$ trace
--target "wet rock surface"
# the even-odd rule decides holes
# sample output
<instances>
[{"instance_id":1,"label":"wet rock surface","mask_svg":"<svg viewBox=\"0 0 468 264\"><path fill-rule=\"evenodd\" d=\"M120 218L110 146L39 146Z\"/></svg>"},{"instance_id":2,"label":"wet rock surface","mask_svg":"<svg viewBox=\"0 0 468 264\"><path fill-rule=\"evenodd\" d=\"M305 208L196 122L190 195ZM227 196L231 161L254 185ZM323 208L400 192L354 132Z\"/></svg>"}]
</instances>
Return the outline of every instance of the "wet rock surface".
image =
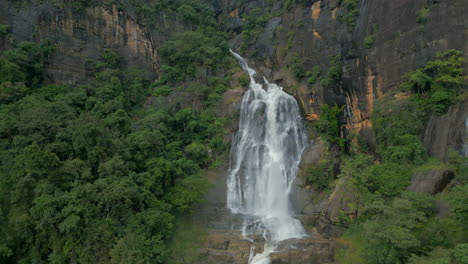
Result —
<instances>
[{"instance_id":1,"label":"wet rock surface","mask_svg":"<svg viewBox=\"0 0 468 264\"><path fill-rule=\"evenodd\" d=\"M397 88L403 74L415 69L434 57L436 52L451 49L457 49L467 54L468 50L466 23L467 6L463 0L444 0L436 1L416 0L412 1L402 0L392 0L358 1L359 15L354 26L343 23L340 18L347 12L342 0L311 0L304 5L298 4L284 9L284 2L279 2L280 7L268 5L268 1L244 1L236 0L218 2L215 8L219 14L218 19L222 25L229 25L230 21L248 16L253 9L268 10L272 13L282 9L280 17L273 17L268 21L256 40L242 55L264 65L273 72L273 79L278 82L289 92L295 96L306 114L319 114L321 104L325 103L343 105L347 105L346 123L349 129L357 129L363 138L372 145L372 138L370 116L376 99L391 90ZM341 56L343 75L339 84L324 88L319 82L307 83L306 78L298 81L288 68L291 58L294 54L300 58L307 72L314 66L319 66L322 76L326 74L331 56ZM237 28L231 40L231 47L238 51L242 42L239 34L241 30ZM424 8L429 8L430 12L425 23L417 23L417 12ZM365 48L364 41L367 36L375 36L375 42L371 47ZM280 25L276 27L277 19L281 19ZM465 73L468 69L468 63L465 63Z\"/></svg>"},{"instance_id":2,"label":"wet rock surface","mask_svg":"<svg viewBox=\"0 0 468 264\"><path fill-rule=\"evenodd\" d=\"M226 207L226 188L227 166L217 169L208 171L208 175L214 186L206 196L206 201L197 209L192 218L197 225L202 226L207 230L208 234L203 245L200 245L199 251L199 260L194 264L247 264L251 255L251 249L254 254L263 252L265 240L262 234L258 234L247 238L243 238L242 231L242 224L244 216L237 214L232 214ZM280 242L277 247L277 251L271 254L271 263L297 264L306 263L333 263L335 243L332 237L321 235L314 226L315 221L310 220L318 215L316 211L322 208L312 204L313 209L306 213L297 213L296 217L302 221L307 231L308 236L301 239L292 239ZM307 201L312 197L305 195L301 198Z\"/></svg>"}]
</instances>

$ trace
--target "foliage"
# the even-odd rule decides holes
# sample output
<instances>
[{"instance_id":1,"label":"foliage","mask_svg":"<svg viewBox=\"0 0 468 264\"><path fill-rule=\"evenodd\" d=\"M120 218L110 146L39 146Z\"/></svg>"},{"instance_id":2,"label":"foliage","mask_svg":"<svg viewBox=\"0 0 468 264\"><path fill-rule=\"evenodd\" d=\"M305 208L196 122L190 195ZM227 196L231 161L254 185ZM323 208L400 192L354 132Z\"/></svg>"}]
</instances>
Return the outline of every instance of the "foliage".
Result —
<instances>
[{"instance_id":1,"label":"foliage","mask_svg":"<svg viewBox=\"0 0 468 264\"><path fill-rule=\"evenodd\" d=\"M326 105L322 105L320 112L320 118L317 124L317 129L320 134L325 140L331 144L336 144L344 150L345 142L341 137L340 128L340 116L344 108L336 105L332 107Z\"/></svg>"},{"instance_id":2,"label":"foliage","mask_svg":"<svg viewBox=\"0 0 468 264\"><path fill-rule=\"evenodd\" d=\"M246 15L242 18L245 20L241 36L242 41L241 46L241 52L245 52L250 45L255 42L268 21L278 14L269 13L259 8L256 8L251 10L249 14Z\"/></svg>"},{"instance_id":3,"label":"foliage","mask_svg":"<svg viewBox=\"0 0 468 264\"><path fill-rule=\"evenodd\" d=\"M9 102L23 96L27 93L26 89L23 85L34 89L39 87L43 80L42 71L42 67L46 59L54 49L50 42L45 42L39 45L29 42L21 42L15 48L7 50L0 55L0 95L1 102Z\"/></svg>"},{"instance_id":4,"label":"foliage","mask_svg":"<svg viewBox=\"0 0 468 264\"><path fill-rule=\"evenodd\" d=\"M341 57L339 56L335 56L330 58L328 67L328 71L326 75L322 77L321 81L321 85L324 87L328 87L334 84L338 84L341 82L342 72L342 68Z\"/></svg>"},{"instance_id":5,"label":"foliage","mask_svg":"<svg viewBox=\"0 0 468 264\"><path fill-rule=\"evenodd\" d=\"M239 77L239 82L242 87L247 87L249 85L250 81L249 77L247 75L243 75Z\"/></svg>"},{"instance_id":6,"label":"foliage","mask_svg":"<svg viewBox=\"0 0 468 264\"><path fill-rule=\"evenodd\" d=\"M370 173L370 169L372 165L372 157L368 155L364 154L357 154L353 156L345 156L343 157L340 170L341 170L339 177L351 177L352 181L354 187L357 191L361 198L366 198L370 192L369 191L369 182L371 177Z\"/></svg>"},{"instance_id":7,"label":"foliage","mask_svg":"<svg viewBox=\"0 0 468 264\"><path fill-rule=\"evenodd\" d=\"M318 189L320 190L324 190L330 188L330 182L333 180L334 176L334 168L333 163L331 160L327 159L323 159L319 161L319 162L316 166L312 166L307 169L307 173L306 178L307 182L313 185Z\"/></svg>"},{"instance_id":8,"label":"foliage","mask_svg":"<svg viewBox=\"0 0 468 264\"><path fill-rule=\"evenodd\" d=\"M56 6L60 8L70 7L74 10L78 11L79 12L83 12L86 8L91 7L96 4L95 3L94 1L86 0L77 0L73 1L59 0L52 0L52 3Z\"/></svg>"},{"instance_id":9,"label":"foliage","mask_svg":"<svg viewBox=\"0 0 468 264\"><path fill-rule=\"evenodd\" d=\"M430 13L430 9L428 8L424 8L417 11L417 15L416 22L420 24L427 22L428 17Z\"/></svg>"},{"instance_id":10,"label":"foliage","mask_svg":"<svg viewBox=\"0 0 468 264\"><path fill-rule=\"evenodd\" d=\"M300 81L305 78L307 78L307 83L312 84L316 82L321 74L320 67L316 65L312 67L311 71L306 71L305 66L304 67L305 62L304 59L303 59L296 54L290 56L287 63L288 68L291 70L295 78L299 81Z\"/></svg>"},{"instance_id":11,"label":"foliage","mask_svg":"<svg viewBox=\"0 0 468 264\"><path fill-rule=\"evenodd\" d=\"M352 27L354 27L355 24L358 16L359 16L358 1L359 0L344 0L344 5L347 11L345 15L343 17L343 22Z\"/></svg>"},{"instance_id":12,"label":"foliage","mask_svg":"<svg viewBox=\"0 0 468 264\"><path fill-rule=\"evenodd\" d=\"M449 50L442 53L437 53L436 59L426 63L425 67L416 70L408 73L404 76L401 86L405 91L414 93L412 100L424 111L429 113L434 112L439 114L446 112L448 106L456 102L457 96L463 92L463 61L462 52L455 50Z\"/></svg>"},{"instance_id":13,"label":"foliage","mask_svg":"<svg viewBox=\"0 0 468 264\"><path fill-rule=\"evenodd\" d=\"M468 243L463 243L465 244L460 244L455 247L454 252L454 258L458 263L463 264L468 264Z\"/></svg>"},{"instance_id":14,"label":"foliage","mask_svg":"<svg viewBox=\"0 0 468 264\"><path fill-rule=\"evenodd\" d=\"M383 159L386 161L393 162L401 164L414 164L418 165L423 163L427 159L427 155L426 150L423 145L421 141L417 136L413 135L405 134L407 135L400 136L395 139L395 143L387 148L383 153Z\"/></svg>"},{"instance_id":15,"label":"foliage","mask_svg":"<svg viewBox=\"0 0 468 264\"><path fill-rule=\"evenodd\" d=\"M203 64L209 69L202 80L204 88L198 93L202 104L201 110L181 109L170 111L142 107L145 97L152 88L141 69L129 66L112 50L106 50L97 65L93 83L88 86L43 85L42 67L52 49L50 43L41 45L25 42L0 54L0 172L0 263L163 263L169 255L167 245L173 234L175 219L201 201L209 186L201 170L211 165L215 159L225 151L223 136L223 121L213 110L226 86L224 78L209 76L224 63L223 47L224 39L215 33L188 32L175 37L163 51L167 66L187 73L180 60L186 60L197 66ZM177 41L195 41L209 46L190 50ZM168 85L156 88L158 96L166 96L171 90ZM187 79L195 76L187 74Z\"/></svg>"},{"instance_id":16,"label":"foliage","mask_svg":"<svg viewBox=\"0 0 468 264\"><path fill-rule=\"evenodd\" d=\"M308 77L307 81L309 84L313 84L314 83L319 79L321 71L319 66L316 65L312 67L312 70L307 72L306 75Z\"/></svg>"},{"instance_id":17,"label":"foliage","mask_svg":"<svg viewBox=\"0 0 468 264\"><path fill-rule=\"evenodd\" d=\"M451 205L452 210L456 218L457 218L462 221L466 220L468 216L468 185L464 184L466 185L460 185L455 187L450 194L449 198L448 198ZM465 228L468 228L468 227L465 226Z\"/></svg>"},{"instance_id":18,"label":"foliage","mask_svg":"<svg viewBox=\"0 0 468 264\"><path fill-rule=\"evenodd\" d=\"M165 85L163 86L157 87L154 93L153 92L153 96L159 97L164 96L168 96L172 91L172 90L169 86Z\"/></svg>"},{"instance_id":19,"label":"foliage","mask_svg":"<svg viewBox=\"0 0 468 264\"><path fill-rule=\"evenodd\" d=\"M405 263L411 253L417 252L418 247L422 245L413 231L419 230L433 213L433 201L428 195L417 193L406 193L400 198L396 198L388 205L379 200L372 203L367 206L365 213L370 219L364 223L364 234L370 240L366 252L366 258L371 263Z\"/></svg>"},{"instance_id":20,"label":"foliage","mask_svg":"<svg viewBox=\"0 0 468 264\"><path fill-rule=\"evenodd\" d=\"M402 141L402 137L409 135L419 135L421 132L427 115L419 109L415 104L408 100L397 100L391 96L386 96L376 101L373 113L371 115L373 126L373 133L377 146L378 152L385 153L389 146L401 146L404 141Z\"/></svg>"},{"instance_id":21,"label":"foliage","mask_svg":"<svg viewBox=\"0 0 468 264\"><path fill-rule=\"evenodd\" d=\"M161 54L166 63L162 67L161 83L180 81L193 79L196 77L205 77L211 74L215 74L225 69L228 59L227 55L228 51L227 43L224 34L218 32L212 28L207 28L194 31L188 31L176 34L173 39L167 42L162 49Z\"/></svg>"},{"instance_id":22,"label":"foliage","mask_svg":"<svg viewBox=\"0 0 468 264\"><path fill-rule=\"evenodd\" d=\"M367 184L368 188L372 193L376 192L385 196L395 196L401 193L409 184L411 175L411 171L407 168L396 163L384 163L372 167L371 170L370 176Z\"/></svg>"},{"instance_id":23,"label":"foliage","mask_svg":"<svg viewBox=\"0 0 468 264\"><path fill-rule=\"evenodd\" d=\"M451 168L455 173L455 178L459 183L464 184L468 184L468 157L461 156L459 152L453 149L449 149L448 157L448 161L449 165Z\"/></svg>"},{"instance_id":24,"label":"foliage","mask_svg":"<svg viewBox=\"0 0 468 264\"><path fill-rule=\"evenodd\" d=\"M203 27L208 26L212 27L216 25L215 17L211 8L207 1L199 0L183 0L179 1L163 0L132 0L131 3L138 17L144 24L153 25L157 22L157 19L163 16L172 16L181 18L190 24Z\"/></svg>"},{"instance_id":25,"label":"foliage","mask_svg":"<svg viewBox=\"0 0 468 264\"><path fill-rule=\"evenodd\" d=\"M395 96L386 96L376 101L371 117L375 143L381 160L381 164L372 164L370 157L364 154L354 153L343 157L340 177L352 177L354 186L358 193L357 207L364 203L365 210L347 232L348 237L352 234L354 245L346 246L338 253L341 260L348 256L358 260L362 263L392 264L397 263L413 263L417 264L436 263L458 264L465 262L468 228L464 222L468 218L466 174L466 160L452 150L447 163L429 158L419 137L428 116L434 113L443 113L461 91L462 70L460 52L451 50L437 55L437 59L427 63L425 67L405 75L402 87L405 91L413 93L409 99ZM455 186L435 196L443 204L447 200L452 214L447 215L441 214L435 215L434 198L424 194L404 192L410 181L411 173L422 172L437 169L451 169L456 175ZM445 101L431 99L440 91L448 95ZM356 257L350 250L364 253Z\"/></svg>"},{"instance_id":26,"label":"foliage","mask_svg":"<svg viewBox=\"0 0 468 264\"><path fill-rule=\"evenodd\" d=\"M288 60L288 66L291 70L293 74L297 80L300 80L306 77L306 71L303 64L304 64L304 62L302 58L300 58L297 54L293 54Z\"/></svg>"},{"instance_id":27,"label":"foliage","mask_svg":"<svg viewBox=\"0 0 468 264\"><path fill-rule=\"evenodd\" d=\"M376 40L376 39L375 35L369 35L365 37L364 42L364 46L366 49L370 49L375 46L374 45Z\"/></svg>"},{"instance_id":28,"label":"foliage","mask_svg":"<svg viewBox=\"0 0 468 264\"><path fill-rule=\"evenodd\" d=\"M343 150L345 146L345 139L341 138L339 117L342 112L343 108L336 105L330 108L328 105L322 105L320 114L320 118L317 124L317 129L320 134L325 140L331 144L337 144Z\"/></svg>"},{"instance_id":29,"label":"foliage","mask_svg":"<svg viewBox=\"0 0 468 264\"><path fill-rule=\"evenodd\" d=\"M362 224L354 224L349 227L341 238L337 239L337 248L335 252L335 257L336 263L345 264L367 264L367 262L365 256L366 245L367 247L366 239L363 233L363 228Z\"/></svg>"},{"instance_id":30,"label":"foliage","mask_svg":"<svg viewBox=\"0 0 468 264\"><path fill-rule=\"evenodd\" d=\"M7 33L8 35L9 30L9 26L4 24L0 24L0 37L2 37L6 35Z\"/></svg>"}]
</instances>

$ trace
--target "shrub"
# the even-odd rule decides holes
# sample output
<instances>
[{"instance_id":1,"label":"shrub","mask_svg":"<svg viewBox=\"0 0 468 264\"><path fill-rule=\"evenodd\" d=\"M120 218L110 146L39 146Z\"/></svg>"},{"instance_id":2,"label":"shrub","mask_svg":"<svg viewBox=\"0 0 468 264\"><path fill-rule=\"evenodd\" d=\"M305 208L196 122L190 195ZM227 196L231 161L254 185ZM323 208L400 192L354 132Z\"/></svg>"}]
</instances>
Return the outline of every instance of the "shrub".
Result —
<instances>
[{"instance_id":1,"label":"shrub","mask_svg":"<svg viewBox=\"0 0 468 264\"><path fill-rule=\"evenodd\" d=\"M257 8L252 10L249 14L243 17L245 20L241 37L242 39L241 47L241 51L245 52L251 43L255 41L263 29L266 24L275 14L271 14L261 9Z\"/></svg>"},{"instance_id":2,"label":"shrub","mask_svg":"<svg viewBox=\"0 0 468 264\"><path fill-rule=\"evenodd\" d=\"M413 100L423 111L427 112L444 113L451 104L455 103L459 94L463 92L463 65L464 60L460 51L454 50L449 50L442 53L437 53L436 59L426 63L425 67L415 70L404 75L401 87L403 90L414 93Z\"/></svg>"},{"instance_id":3,"label":"shrub","mask_svg":"<svg viewBox=\"0 0 468 264\"><path fill-rule=\"evenodd\" d=\"M465 244L460 244L455 247L454 254L454 259L459 262L457 263L464 264L468 264L468 243L463 243Z\"/></svg>"},{"instance_id":4,"label":"shrub","mask_svg":"<svg viewBox=\"0 0 468 264\"><path fill-rule=\"evenodd\" d=\"M364 40L364 46L366 49L370 49L375 46L374 45L376 40L376 39L375 35L368 35Z\"/></svg>"},{"instance_id":5,"label":"shrub","mask_svg":"<svg viewBox=\"0 0 468 264\"><path fill-rule=\"evenodd\" d=\"M203 77L210 73L215 73L224 69L227 64L227 60L228 48L224 33L217 32L212 28L205 28L194 31L188 31L176 34L173 39L166 42L162 49L161 54L164 59L166 64L162 66L162 74L161 78L162 82L167 82L189 80L199 76Z\"/></svg>"},{"instance_id":6,"label":"shrub","mask_svg":"<svg viewBox=\"0 0 468 264\"><path fill-rule=\"evenodd\" d=\"M248 86L250 82L250 78L248 76L244 75L243 75L239 77L239 82L241 86L246 87Z\"/></svg>"},{"instance_id":7,"label":"shrub","mask_svg":"<svg viewBox=\"0 0 468 264\"><path fill-rule=\"evenodd\" d=\"M417 11L417 15L416 22L421 24L427 22L428 17L430 13L430 12L429 8L424 8L422 9Z\"/></svg>"},{"instance_id":8,"label":"shrub","mask_svg":"<svg viewBox=\"0 0 468 264\"><path fill-rule=\"evenodd\" d=\"M377 192L383 195L388 196L395 196L401 193L409 184L411 175L411 171L407 168L396 163L383 163L383 164L372 166L369 181L369 190L373 193Z\"/></svg>"},{"instance_id":9,"label":"shrub","mask_svg":"<svg viewBox=\"0 0 468 264\"><path fill-rule=\"evenodd\" d=\"M189 157L193 160L198 164L203 166L207 164L209 160L208 150L206 146L203 144L199 142L193 142L185 148L185 150Z\"/></svg>"},{"instance_id":10,"label":"shrub","mask_svg":"<svg viewBox=\"0 0 468 264\"><path fill-rule=\"evenodd\" d=\"M354 27L355 24L358 16L359 16L359 11L357 7L358 1L359 0L344 0L344 4L347 11L347 12L343 17L343 22L352 27Z\"/></svg>"},{"instance_id":11,"label":"shrub","mask_svg":"<svg viewBox=\"0 0 468 264\"><path fill-rule=\"evenodd\" d=\"M330 183L334 176L333 171L333 162L330 160L326 159L322 159L316 166L312 166L308 169L306 178L308 183L314 185L317 189L322 190L328 189L330 187Z\"/></svg>"},{"instance_id":12,"label":"shrub","mask_svg":"<svg viewBox=\"0 0 468 264\"><path fill-rule=\"evenodd\" d=\"M389 204L385 204L382 200L377 200L366 206L365 214L368 219L364 224L364 233L369 242L366 251L366 256L368 263L387 264L392 263L408 263L407 259L413 254L418 252L421 243L416 236L417 232L423 225L431 215L427 215L428 207L433 208L433 200L429 195L418 193L411 195L393 199Z\"/></svg>"},{"instance_id":13,"label":"shrub","mask_svg":"<svg viewBox=\"0 0 468 264\"><path fill-rule=\"evenodd\" d=\"M320 118L317 124L317 129L320 134L325 140L331 144L337 144L343 150L345 146L345 139L341 138L339 117L342 112L343 108L336 105L334 107L330 107L327 105L322 105L320 114Z\"/></svg>"},{"instance_id":14,"label":"shrub","mask_svg":"<svg viewBox=\"0 0 468 264\"><path fill-rule=\"evenodd\" d=\"M383 154L384 160L390 162L401 164L414 164L419 165L423 163L427 158L427 154L425 149L419 137L412 135L407 134L396 138L395 145L388 147Z\"/></svg>"},{"instance_id":15,"label":"shrub","mask_svg":"<svg viewBox=\"0 0 468 264\"><path fill-rule=\"evenodd\" d=\"M160 97L164 96L168 96L172 91L172 90L169 86L165 85L166 86L161 86L157 88L156 89L154 93L153 92L153 96Z\"/></svg>"},{"instance_id":16,"label":"shrub","mask_svg":"<svg viewBox=\"0 0 468 264\"><path fill-rule=\"evenodd\" d=\"M377 144L377 149L382 153L384 153L388 146L398 145L399 139L401 136L408 135L419 135L421 132L427 115L419 109L411 100L397 100L392 96L386 96L376 101L373 113L371 114L371 118L373 125L373 132L374 138Z\"/></svg>"},{"instance_id":17,"label":"shrub","mask_svg":"<svg viewBox=\"0 0 468 264\"><path fill-rule=\"evenodd\" d=\"M9 26L4 24L0 24L0 37L2 37L6 35L7 33L8 35L9 30Z\"/></svg>"},{"instance_id":18,"label":"shrub","mask_svg":"<svg viewBox=\"0 0 468 264\"><path fill-rule=\"evenodd\" d=\"M321 71L319 66L315 65L316 66L313 66L311 71L307 71L306 76L308 77L307 81L310 85L311 84L315 83L318 79L320 75Z\"/></svg>"},{"instance_id":19,"label":"shrub","mask_svg":"<svg viewBox=\"0 0 468 264\"><path fill-rule=\"evenodd\" d=\"M296 54L294 54L294 55L290 57L288 62L288 66L297 80L301 80L306 77L306 73L303 63L304 65L304 62L302 58L301 58Z\"/></svg>"},{"instance_id":20,"label":"shrub","mask_svg":"<svg viewBox=\"0 0 468 264\"><path fill-rule=\"evenodd\" d=\"M321 79L321 85L324 87L328 87L334 84L336 84L340 83L342 75L342 68L341 57L337 55L338 56L331 57L329 61L328 70L327 74Z\"/></svg>"}]
</instances>

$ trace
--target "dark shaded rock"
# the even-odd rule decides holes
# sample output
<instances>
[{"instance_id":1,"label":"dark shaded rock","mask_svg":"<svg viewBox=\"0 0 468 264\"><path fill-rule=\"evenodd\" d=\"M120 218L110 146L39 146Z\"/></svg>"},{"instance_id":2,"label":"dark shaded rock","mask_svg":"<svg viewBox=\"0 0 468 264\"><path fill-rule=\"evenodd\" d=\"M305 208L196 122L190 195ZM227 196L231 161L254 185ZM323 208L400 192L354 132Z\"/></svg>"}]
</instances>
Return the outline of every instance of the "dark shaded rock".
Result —
<instances>
[{"instance_id":1,"label":"dark shaded rock","mask_svg":"<svg viewBox=\"0 0 468 264\"><path fill-rule=\"evenodd\" d=\"M332 263L335 249L333 241L325 238L315 231L310 234L308 239L286 241L282 242L278 247L280 250L270 255L271 264L308 264L312 263L319 264Z\"/></svg>"},{"instance_id":2,"label":"dark shaded rock","mask_svg":"<svg viewBox=\"0 0 468 264\"><path fill-rule=\"evenodd\" d=\"M440 192L444 190L445 188L450 182L454 177L453 171L445 169L439 170L432 170L425 172L417 173L412 177L410 186L406 190L413 192L420 192L430 194L432 195Z\"/></svg>"},{"instance_id":3,"label":"dark shaded rock","mask_svg":"<svg viewBox=\"0 0 468 264\"><path fill-rule=\"evenodd\" d=\"M94 65L101 57L106 48L110 48L118 53L126 63L137 66L151 78L157 78L160 66L160 61L158 55L158 50L172 34L191 27L183 23L175 17L167 16L154 16L154 27L147 27L143 25L136 19L131 5L127 4L124 8L120 8L115 5L104 6L98 4L93 8L80 11L73 10L67 3L68 8L60 8L53 4L54 1L23 1L21 5L16 1L0 1L0 23L9 25L13 34L18 41L34 41L39 42L50 39L56 45L56 49L45 66L46 80L51 83L88 84L94 76L93 70L88 64Z\"/></svg>"},{"instance_id":4,"label":"dark shaded rock","mask_svg":"<svg viewBox=\"0 0 468 264\"><path fill-rule=\"evenodd\" d=\"M447 161L450 148L461 152L463 144L465 143L465 122L468 117L468 100L464 100L464 101L450 107L447 113L441 116L432 116L428 121L424 135L424 144L430 155L443 161Z\"/></svg>"},{"instance_id":5,"label":"dark shaded rock","mask_svg":"<svg viewBox=\"0 0 468 264\"><path fill-rule=\"evenodd\" d=\"M270 57L274 55L275 50L274 39L274 35L276 30L281 23L281 18L279 17L275 17L270 20L265 27L264 31L259 35L257 41L255 45L256 56L260 59Z\"/></svg>"},{"instance_id":6,"label":"dark shaded rock","mask_svg":"<svg viewBox=\"0 0 468 264\"><path fill-rule=\"evenodd\" d=\"M348 177L344 177L339 179L333 191L328 198L326 206L322 212L318 227L319 231L330 235L331 236L336 237L343 234L347 225L351 220L356 218L358 214L357 201L357 193L352 184L352 179Z\"/></svg>"}]
</instances>

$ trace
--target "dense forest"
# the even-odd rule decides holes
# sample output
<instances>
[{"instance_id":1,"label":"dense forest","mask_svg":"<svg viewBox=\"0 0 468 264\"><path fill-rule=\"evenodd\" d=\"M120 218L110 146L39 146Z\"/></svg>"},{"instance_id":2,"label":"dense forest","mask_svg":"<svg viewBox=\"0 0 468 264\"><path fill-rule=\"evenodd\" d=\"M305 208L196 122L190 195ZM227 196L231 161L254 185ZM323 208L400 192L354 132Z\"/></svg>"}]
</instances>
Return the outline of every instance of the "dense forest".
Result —
<instances>
[{"instance_id":1,"label":"dense forest","mask_svg":"<svg viewBox=\"0 0 468 264\"><path fill-rule=\"evenodd\" d=\"M229 52L228 43L234 32L225 33L209 1L197 0L66 1L54 0L53 5L80 13L98 5L128 8L143 26L154 27L156 17L176 17L187 28L169 35L160 50L161 64L156 81L147 71L127 61L112 48L105 49L98 60L86 61L93 75L89 84L53 84L46 78L44 70L58 46L52 39L39 42L17 41L9 25L0 24L0 263L192 263L190 259L174 260L172 256L184 253L170 247L177 230L176 223L201 203L211 186L205 174L205 170L225 164L232 130L225 128L230 121L218 113L223 93L230 89L233 68L239 69ZM353 130L343 134L345 106L334 103L320 105L320 118L306 121L311 137L324 141L327 151L319 163L306 167L305 182L319 193L329 194L340 180L349 185L355 217L343 214L338 224L347 229L336 246L336 263L399 264L468 264L468 160L453 148L447 162L429 156L420 137L430 117L445 115L450 107L467 99L466 78L463 70L466 54L454 49L448 49L427 60L424 65L403 75L397 89L387 92L377 100L371 116L373 142L369 143ZM326 71L316 66L308 67L305 59L291 51L296 36L291 27L283 49L284 67L297 82L316 84L331 90L341 86L345 67L341 55L330 56ZM242 19L244 25L237 43L240 51L248 53L269 20L282 14L256 8ZM434 195L407 191L413 174L446 169L452 173L453 179L445 190ZM184 90L197 105L183 107L178 103L156 107L151 102L162 102L177 90ZM353 28L359 14L356 0L344 0L345 14L338 19ZM284 10L310 5L313 1L289 0L284 2ZM370 34L363 45L366 50L373 48L375 36ZM27 6L29 1L13 0L17 9ZM243 75L236 81L246 88L249 80ZM427 16L423 11L418 17L419 24L423 24Z\"/></svg>"},{"instance_id":2,"label":"dense forest","mask_svg":"<svg viewBox=\"0 0 468 264\"><path fill-rule=\"evenodd\" d=\"M468 160L452 149L447 164L428 156L419 136L430 115L437 115L445 113L450 105L466 97L467 93L463 86L462 53L453 49L443 53L438 54L436 59L428 62L424 67L408 73L404 76L398 92L407 94L408 98L400 101L391 94L379 99L372 115L373 130L376 146L374 157L365 143L352 135L347 140L339 138L337 127L340 108L324 106L318 129L331 144L349 145L342 149L342 163L339 178L349 178L357 198L354 205L360 218L352 220L343 215L342 221L350 226L343 239L350 241L350 247L338 253L337 260L341 263L412 263L416 264L433 263L467 263L468 259L468 225L466 224L468 204ZM412 175L421 172L446 168L454 172L455 183L450 192L444 192L434 196L423 193L406 191ZM309 180L323 188L330 188L330 178L326 168L311 168ZM438 201L448 201L452 214L437 214L436 205ZM380 157L376 162L375 156Z\"/></svg>"},{"instance_id":3,"label":"dense forest","mask_svg":"<svg viewBox=\"0 0 468 264\"><path fill-rule=\"evenodd\" d=\"M99 61L94 62L94 79L92 84L82 86L45 84L42 70L54 48L54 42L35 43L15 41L6 25L0 26L1 40L9 47L2 52L0 58L0 172L0 263L164 263L168 250L167 245L173 234L175 219L189 210L193 204L200 202L209 185L201 170L209 167L226 151L223 130L225 120L217 116L214 110L222 92L226 90L227 78L216 76L224 73L231 63L225 35L216 30L214 18L207 7L195 1L185 1L186 5L164 7L173 12L180 12L199 26L195 30L175 34L164 46L162 54L164 61L161 79L155 83L149 80L141 69L128 64L110 49L106 50ZM165 97L184 80L203 104L200 109L183 108L159 109L143 106L148 96ZM155 15L161 9L155 8L150 15Z\"/></svg>"}]
</instances>

